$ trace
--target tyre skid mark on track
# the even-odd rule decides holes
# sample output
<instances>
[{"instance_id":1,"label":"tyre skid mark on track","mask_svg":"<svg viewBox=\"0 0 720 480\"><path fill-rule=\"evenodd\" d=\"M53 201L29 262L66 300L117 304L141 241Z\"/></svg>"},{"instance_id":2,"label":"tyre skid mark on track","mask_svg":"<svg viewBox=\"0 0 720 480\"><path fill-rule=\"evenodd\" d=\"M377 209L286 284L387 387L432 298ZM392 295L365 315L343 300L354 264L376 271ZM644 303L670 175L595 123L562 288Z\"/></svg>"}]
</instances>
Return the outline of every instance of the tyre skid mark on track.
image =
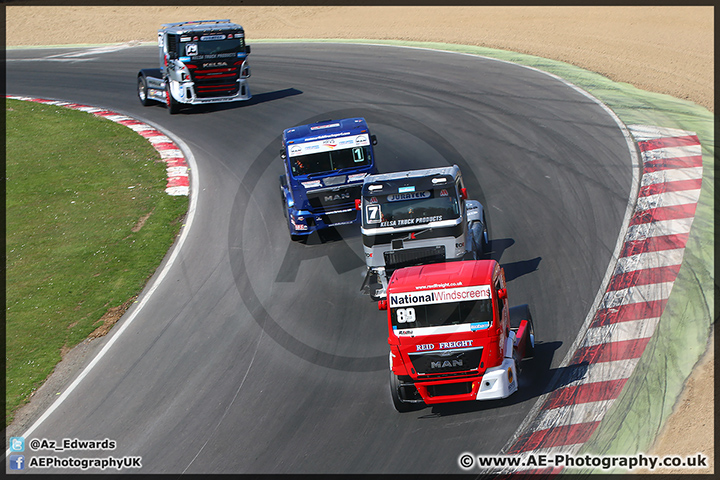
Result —
<instances>
[{"instance_id":1,"label":"tyre skid mark on track","mask_svg":"<svg viewBox=\"0 0 720 480\"><path fill-rule=\"evenodd\" d=\"M86 112L109 120L127 127L131 129L148 140L151 144L160 154L162 160L166 165L167 177L166 194L174 196L189 196L189 169L188 164L181 150L174 141L153 127L130 117L115 112L100 108L70 102L49 100L23 96L6 95L6 98L64 107Z\"/></svg>"},{"instance_id":2,"label":"tyre skid mark on track","mask_svg":"<svg viewBox=\"0 0 720 480\"><path fill-rule=\"evenodd\" d=\"M635 209L612 278L589 327L570 362L556 384L561 386L542 397L539 413L515 438L504 453L522 455L533 453L557 453L576 454L595 431L629 379L658 325L681 265L699 197L702 178L702 159L699 138L692 132L648 126L628 126L642 154L643 174ZM523 473L558 474L563 468L525 469Z\"/></svg>"}]
</instances>

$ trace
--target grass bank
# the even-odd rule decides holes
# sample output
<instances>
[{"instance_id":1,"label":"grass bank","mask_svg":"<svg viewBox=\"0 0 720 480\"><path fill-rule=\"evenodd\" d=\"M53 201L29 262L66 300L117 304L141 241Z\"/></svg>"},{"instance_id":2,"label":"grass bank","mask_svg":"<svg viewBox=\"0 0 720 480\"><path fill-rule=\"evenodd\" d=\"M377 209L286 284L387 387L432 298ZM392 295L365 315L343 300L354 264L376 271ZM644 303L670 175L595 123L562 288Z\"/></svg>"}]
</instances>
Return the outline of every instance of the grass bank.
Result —
<instances>
[{"instance_id":1,"label":"grass bank","mask_svg":"<svg viewBox=\"0 0 720 480\"><path fill-rule=\"evenodd\" d=\"M189 198L166 195L166 168L156 150L143 138L124 126L83 112L60 107L7 99L6 104L6 426L11 423L15 412L45 380L66 351L91 336L103 335L132 302L159 265L180 230Z\"/></svg>"}]
</instances>

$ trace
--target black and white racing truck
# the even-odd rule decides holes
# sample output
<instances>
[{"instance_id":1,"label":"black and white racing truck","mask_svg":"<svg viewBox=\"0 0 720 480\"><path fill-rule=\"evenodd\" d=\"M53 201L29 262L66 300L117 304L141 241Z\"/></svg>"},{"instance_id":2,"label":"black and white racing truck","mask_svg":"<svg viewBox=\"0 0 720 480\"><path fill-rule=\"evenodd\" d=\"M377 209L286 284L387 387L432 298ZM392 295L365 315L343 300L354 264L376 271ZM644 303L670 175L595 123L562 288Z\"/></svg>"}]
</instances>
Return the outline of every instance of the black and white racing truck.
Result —
<instances>
[{"instance_id":1,"label":"black and white racing truck","mask_svg":"<svg viewBox=\"0 0 720 480\"><path fill-rule=\"evenodd\" d=\"M469 200L459 167L454 166L371 175L364 179L361 198L357 203L362 212L362 237L367 269L367 274L361 290L376 300L385 298L389 278L395 269L411 266L467 259L479 259L488 249L488 233L483 206L478 201Z\"/></svg>"},{"instance_id":2,"label":"black and white racing truck","mask_svg":"<svg viewBox=\"0 0 720 480\"><path fill-rule=\"evenodd\" d=\"M147 106L155 101L167 104L169 114L176 114L182 105L194 105L249 100L251 96L247 80L250 75L248 60L250 49L245 43L245 35L242 26L225 19L182 22L163 24L158 31L159 60L160 68L143 69L138 73L137 82L138 97L143 105Z\"/></svg>"}]
</instances>

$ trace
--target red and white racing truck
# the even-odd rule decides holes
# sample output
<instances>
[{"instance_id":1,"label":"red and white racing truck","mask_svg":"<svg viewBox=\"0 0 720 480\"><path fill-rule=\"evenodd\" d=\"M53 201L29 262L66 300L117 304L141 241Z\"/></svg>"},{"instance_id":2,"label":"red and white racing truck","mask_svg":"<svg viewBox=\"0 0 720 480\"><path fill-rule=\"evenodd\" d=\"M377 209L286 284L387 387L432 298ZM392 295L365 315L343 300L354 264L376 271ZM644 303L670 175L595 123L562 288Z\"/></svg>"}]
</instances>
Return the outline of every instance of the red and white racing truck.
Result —
<instances>
[{"instance_id":1,"label":"red and white racing truck","mask_svg":"<svg viewBox=\"0 0 720 480\"><path fill-rule=\"evenodd\" d=\"M398 411L409 411L416 405L427 405L458 401L502 399L518 390L518 369L522 360L534 355L534 329L528 305L509 308L503 268L494 260L473 260L408 267L396 270L389 281L386 298L378 302L379 308L388 312L390 377L390 388L393 404Z\"/></svg>"}]
</instances>

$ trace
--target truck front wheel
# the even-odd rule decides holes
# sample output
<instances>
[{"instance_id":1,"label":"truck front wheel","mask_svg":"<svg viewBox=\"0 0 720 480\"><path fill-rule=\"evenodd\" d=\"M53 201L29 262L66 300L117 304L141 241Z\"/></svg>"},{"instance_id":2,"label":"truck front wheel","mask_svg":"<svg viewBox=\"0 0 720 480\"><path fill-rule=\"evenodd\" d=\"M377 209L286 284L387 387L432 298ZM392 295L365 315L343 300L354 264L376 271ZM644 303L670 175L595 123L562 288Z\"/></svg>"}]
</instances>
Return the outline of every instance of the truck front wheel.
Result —
<instances>
[{"instance_id":1,"label":"truck front wheel","mask_svg":"<svg viewBox=\"0 0 720 480\"><path fill-rule=\"evenodd\" d=\"M471 252L473 260L481 260L489 251L487 226L483 215L483 221L474 221L470 224Z\"/></svg>"},{"instance_id":2,"label":"truck front wheel","mask_svg":"<svg viewBox=\"0 0 720 480\"><path fill-rule=\"evenodd\" d=\"M396 375L390 371L390 391L393 404L394 407L397 411L402 413L411 411L413 408L413 404L404 402L401 399L400 386L399 381Z\"/></svg>"},{"instance_id":3,"label":"truck front wheel","mask_svg":"<svg viewBox=\"0 0 720 480\"><path fill-rule=\"evenodd\" d=\"M480 250L483 255L488 253L490 249L489 246L489 238L487 224L484 212L483 211L482 226L481 236L480 243Z\"/></svg>"},{"instance_id":4,"label":"truck front wheel","mask_svg":"<svg viewBox=\"0 0 720 480\"><path fill-rule=\"evenodd\" d=\"M528 337L523 358L533 357L535 352L534 343L535 335L534 324L528 304L514 306L509 309L510 325L511 329L515 331L518 329L522 320L527 320L528 324L528 328L527 333ZM531 335L533 340L531 342Z\"/></svg>"},{"instance_id":5,"label":"truck front wheel","mask_svg":"<svg viewBox=\"0 0 720 480\"><path fill-rule=\"evenodd\" d=\"M140 101L143 106L149 106L151 102L148 98L148 93L147 82L146 78L141 74L138 78L138 96Z\"/></svg>"},{"instance_id":6,"label":"truck front wheel","mask_svg":"<svg viewBox=\"0 0 720 480\"><path fill-rule=\"evenodd\" d=\"M179 103L175 100L170 91L170 81L166 79L165 85L166 83L166 102L168 111L171 115L178 113L180 107Z\"/></svg>"}]
</instances>

